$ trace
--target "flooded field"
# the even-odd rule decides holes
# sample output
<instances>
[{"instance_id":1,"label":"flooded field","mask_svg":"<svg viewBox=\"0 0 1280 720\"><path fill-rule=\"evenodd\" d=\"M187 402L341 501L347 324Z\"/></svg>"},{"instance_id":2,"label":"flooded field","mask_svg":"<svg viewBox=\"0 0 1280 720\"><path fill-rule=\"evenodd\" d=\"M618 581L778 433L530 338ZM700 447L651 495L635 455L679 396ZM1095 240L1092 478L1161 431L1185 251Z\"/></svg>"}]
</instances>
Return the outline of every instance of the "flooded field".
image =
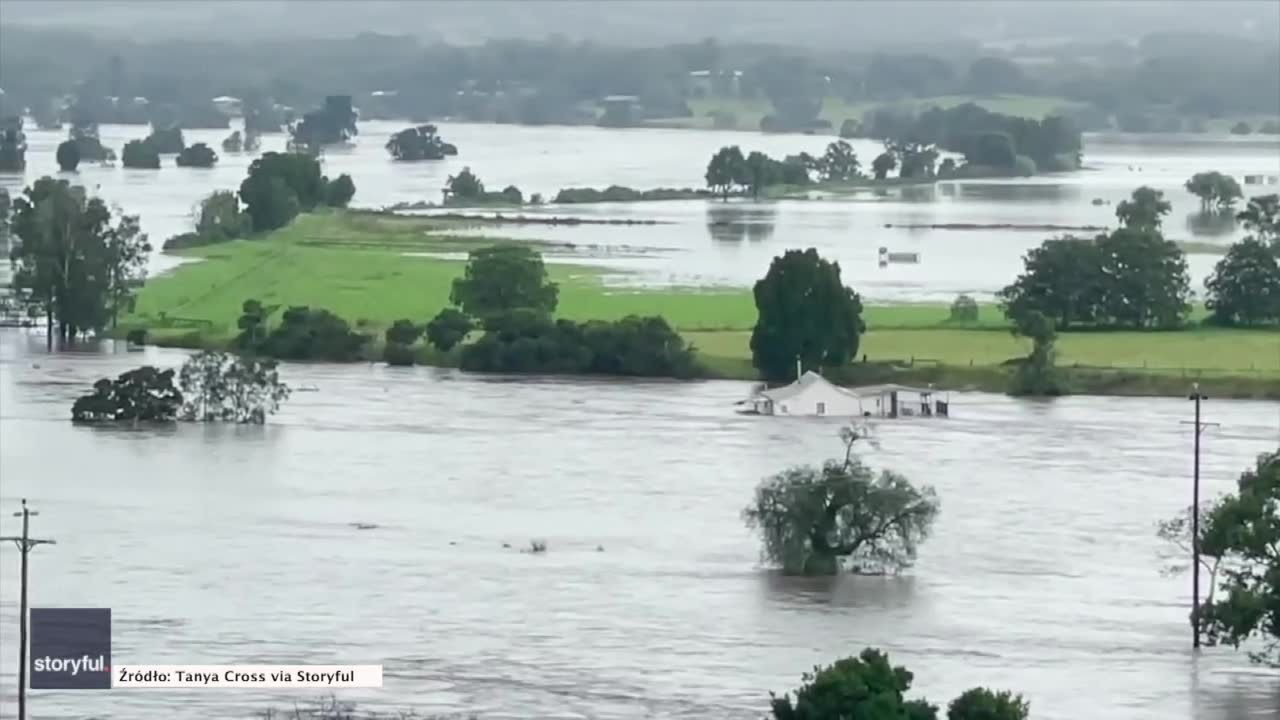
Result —
<instances>
[{"instance_id":1,"label":"flooded field","mask_svg":"<svg viewBox=\"0 0 1280 720\"><path fill-rule=\"evenodd\" d=\"M0 535L16 531L9 513L24 496L41 512L34 530L59 542L32 554L32 605L112 607L117 663L367 663L385 666L385 688L342 695L372 708L478 712L483 718L755 718L764 714L768 691L792 688L803 670L874 644L915 672L918 692L940 702L977 683L1026 692L1037 720L1228 720L1275 717L1280 710L1280 677L1251 668L1241 652L1189 649L1189 580L1162 577L1154 523L1189 503L1191 458L1190 403L1179 399L1070 398L1044 403L977 394L953 394L951 420L883 422L866 459L938 488L943 513L914 570L895 578L785 579L758 566L758 544L738 518L759 479L792 463L816 462L839 451L836 419L766 419L734 415L732 403L747 394L748 384L490 379L422 367L289 365L284 379L318 391L297 393L270 425L254 428L184 426L162 430L74 428L67 419L70 401L95 379L142 363L179 364L178 351L43 353L40 338L6 330L0 340ZM33 719L248 718L269 702L287 708L295 698L245 691L33 692ZM1208 495L1229 490L1241 470L1280 439L1280 411L1275 403L1208 401L1204 475ZM0 560L0 715L14 717L17 554L6 544ZM532 537L548 541L545 556L518 552Z\"/></svg>"},{"instance_id":2,"label":"flooded field","mask_svg":"<svg viewBox=\"0 0 1280 720\"><path fill-rule=\"evenodd\" d=\"M627 272L614 281L650 285L745 285L761 277L772 257L791 247L813 247L841 262L846 280L871 300L949 300L962 291L986 297L1014 279L1026 250L1060 231L1033 229L960 230L931 227L958 224L1042 226L1105 226L1114 222L1114 205L1142 183L1163 190L1174 205L1165 230L1171 239L1226 244L1242 235L1233 222L1211 222L1199 216L1199 202L1181 187L1194 172L1214 169L1237 176L1280 173L1280 140L1270 136L1086 136L1084 171L1023 179L946 182L931 187L899 188L818 201L730 202L685 201L544 208L542 212L582 216L664 220L659 225L507 227L485 233L576 243L581 259ZM446 178L468 165L494 190L510 184L551 199L559 188L572 186L701 187L707 159L718 148L729 143L779 156L801 152L820 153L831 137L680 130L441 124L441 134L460 148L459 156L438 162L396 164L382 147L401 122L363 122L354 148L327 151L324 170L329 174L350 173L358 186L354 205L379 208L399 202L438 201ZM84 165L76 179L142 219L144 228L158 241L189 228L191 208L214 188L237 189L252 156L225 153L214 169L177 168L169 158L161 172ZM62 132L31 130L26 175L0 175L0 184L14 192L38 176L55 172L54 151ZM115 148L146 133L141 126L103 126L103 143ZM1217 259L1213 254L1193 254L1188 258L1194 287L1198 287ZM878 266L879 248L919 254L920 263ZM202 141L217 147L226 130L187 130L187 143ZM865 166L882 149L876 142L853 142ZM282 150L284 135L266 136L263 150ZM1280 191L1280 186L1245 185L1246 195ZM152 267L159 272L173 261L157 255Z\"/></svg>"}]
</instances>

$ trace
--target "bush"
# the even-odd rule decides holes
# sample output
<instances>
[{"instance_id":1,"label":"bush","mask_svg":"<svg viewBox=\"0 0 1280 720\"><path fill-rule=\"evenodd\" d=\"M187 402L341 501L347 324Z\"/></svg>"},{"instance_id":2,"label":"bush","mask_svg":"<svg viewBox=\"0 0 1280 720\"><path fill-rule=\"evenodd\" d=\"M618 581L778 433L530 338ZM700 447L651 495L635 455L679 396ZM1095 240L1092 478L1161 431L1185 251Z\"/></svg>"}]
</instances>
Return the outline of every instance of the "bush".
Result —
<instances>
[{"instance_id":1,"label":"bush","mask_svg":"<svg viewBox=\"0 0 1280 720\"><path fill-rule=\"evenodd\" d=\"M168 154L177 154L182 152L185 147L185 143L181 129L175 127L162 130L153 130L145 141L153 147L157 153Z\"/></svg>"},{"instance_id":2,"label":"bush","mask_svg":"<svg viewBox=\"0 0 1280 720\"><path fill-rule=\"evenodd\" d=\"M699 373L693 349L660 317L627 317L615 322L593 321L583 324L561 319L554 321L547 315L533 310L520 309L489 317L485 324L485 334L474 343L463 348L460 365L465 370L490 372L588 374L602 374L653 377L691 377Z\"/></svg>"},{"instance_id":3,"label":"bush","mask_svg":"<svg viewBox=\"0 0 1280 720\"><path fill-rule=\"evenodd\" d=\"M1239 121L1230 128L1230 133L1237 135L1247 135L1252 132L1252 128L1247 122Z\"/></svg>"},{"instance_id":4,"label":"bush","mask_svg":"<svg viewBox=\"0 0 1280 720\"><path fill-rule=\"evenodd\" d=\"M100 422L123 421L165 422L175 420L183 401L182 393L174 386L174 373L172 369L162 371L152 366L145 366L120 374L116 380L102 379L95 383L93 392L77 399L72 405L72 419L76 422Z\"/></svg>"},{"instance_id":5,"label":"bush","mask_svg":"<svg viewBox=\"0 0 1280 720\"><path fill-rule=\"evenodd\" d=\"M325 360L339 362L357 360L369 337L353 331L346 321L325 309L312 309L306 306L294 306L284 312L281 324L274 328L255 348L260 353L273 357L292 360Z\"/></svg>"},{"instance_id":6,"label":"bush","mask_svg":"<svg viewBox=\"0 0 1280 720\"><path fill-rule=\"evenodd\" d=\"M447 352L463 341L473 328L472 319L464 313L454 308L444 308L426 326L425 331L428 342L434 347L443 352Z\"/></svg>"},{"instance_id":7,"label":"bush","mask_svg":"<svg viewBox=\"0 0 1280 720\"><path fill-rule=\"evenodd\" d=\"M68 172L74 172L77 168L81 158L80 148L76 141L70 139L58 145L56 152L56 160L61 171Z\"/></svg>"},{"instance_id":8,"label":"bush","mask_svg":"<svg viewBox=\"0 0 1280 720\"><path fill-rule=\"evenodd\" d=\"M399 344L408 346L416 342L423 332L423 328L416 325L407 319L399 319L394 322L392 326L387 329L385 333L385 339L388 344Z\"/></svg>"},{"instance_id":9,"label":"bush","mask_svg":"<svg viewBox=\"0 0 1280 720\"><path fill-rule=\"evenodd\" d=\"M971 297L963 293L954 300L950 309L950 321L955 322L970 323L977 322L979 315L979 307L976 301Z\"/></svg>"},{"instance_id":10,"label":"bush","mask_svg":"<svg viewBox=\"0 0 1280 720\"><path fill-rule=\"evenodd\" d=\"M136 169L160 169L161 165L159 154L147 141L133 140L125 144L121 153L121 162L124 167Z\"/></svg>"},{"instance_id":11,"label":"bush","mask_svg":"<svg viewBox=\"0 0 1280 720\"><path fill-rule=\"evenodd\" d=\"M411 346L401 343L389 342L384 346L383 357L384 361L389 365L394 366L413 366L415 361L414 352Z\"/></svg>"},{"instance_id":12,"label":"bush","mask_svg":"<svg viewBox=\"0 0 1280 720\"><path fill-rule=\"evenodd\" d=\"M324 204L330 207L344 208L348 206L356 191L352 178L347 174L343 174L325 185Z\"/></svg>"},{"instance_id":13,"label":"bush","mask_svg":"<svg viewBox=\"0 0 1280 720\"><path fill-rule=\"evenodd\" d=\"M204 143L196 143L181 150L176 159L176 165L183 167L209 168L214 166L218 160L217 154Z\"/></svg>"},{"instance_id":14,"label":"bush","mask_svg":"<svg viewBox=\"0 0 1280 720\"><path fill-rule=\"evenodd\" d=\"M1029 703L1023 699L1021 695L1015 695L1008 691L994 692L985 688L973 688L961 694L948 705L947 720L1026 720L1029 716Z\"/></svg>"}]
</instances>

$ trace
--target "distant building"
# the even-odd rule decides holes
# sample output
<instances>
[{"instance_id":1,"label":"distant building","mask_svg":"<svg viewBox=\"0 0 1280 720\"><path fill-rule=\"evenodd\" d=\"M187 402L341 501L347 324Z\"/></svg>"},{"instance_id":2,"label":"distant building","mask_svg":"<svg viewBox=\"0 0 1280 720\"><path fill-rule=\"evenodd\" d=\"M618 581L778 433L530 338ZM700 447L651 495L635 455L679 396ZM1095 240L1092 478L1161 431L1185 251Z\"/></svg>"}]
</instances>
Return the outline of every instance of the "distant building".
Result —
<instances>
[{"instance_id":1,"label":"distant building","mask_svg":"<svg viewBox=\"0 0 1280 720\"><path fill-rule=\"evenodd\" d=\"M789 385L767 390L761 390L738 404L746 407L741 413L774 416L818 416L895 418L907 416L949 416L949 401L933 400L933 390L894 384L886 384L847 389L834 385L817 373L809 371Z\"/></svg>"}]
</instances>

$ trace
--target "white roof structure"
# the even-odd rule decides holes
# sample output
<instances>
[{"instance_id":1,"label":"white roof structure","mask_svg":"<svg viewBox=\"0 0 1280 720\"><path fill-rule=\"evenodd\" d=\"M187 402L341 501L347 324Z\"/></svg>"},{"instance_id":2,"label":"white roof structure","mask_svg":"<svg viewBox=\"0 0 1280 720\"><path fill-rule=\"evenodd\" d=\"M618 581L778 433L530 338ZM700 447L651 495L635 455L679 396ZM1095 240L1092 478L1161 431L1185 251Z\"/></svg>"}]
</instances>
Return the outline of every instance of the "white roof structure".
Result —
<instances>
[{"instance_id":1,"label":"white roof structure","mask_svg":"<svg viewBox=\"0 0 1280 720\"><path fill-rule=\"evenodd\" d=\"M804 373L797 381L789 385L759 392L748 401L757 413L772 415L815 415L862 416L862 404L858 394L832 384L816 372L809 371Z\"/></svg>"}]
</instances>

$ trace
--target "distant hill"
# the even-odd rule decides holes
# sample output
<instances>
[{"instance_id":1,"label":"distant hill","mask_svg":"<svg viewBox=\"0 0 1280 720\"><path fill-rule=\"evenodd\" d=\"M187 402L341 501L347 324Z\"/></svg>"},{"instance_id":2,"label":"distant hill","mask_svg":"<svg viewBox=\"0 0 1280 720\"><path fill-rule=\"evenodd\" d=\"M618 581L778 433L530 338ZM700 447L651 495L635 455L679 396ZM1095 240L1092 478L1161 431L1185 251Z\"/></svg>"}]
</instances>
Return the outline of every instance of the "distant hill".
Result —
<instances>
[{"instance_id":1,"label":"distant hill","mask_svg":"<svg viewBox=\"0 0 1280 720\"><path fill-rule=\"evenodd\" d=\"M1130 39L1151 33L1210 32L1248 37L1274 43L1280 35L1280 3L1218 0L1177 2L1175 7L1139 1L1081 3L1050 0L1023 3L996 1L833 2L805 0L770 2L698 2L691 0L614 0L594 3L547 0L506 0L428 2L420 0L370 0L342 4L333 0L260 0L251 3L220 0L161 2L134 0L4 0L0 15L0 27L11 24L88 30L125 35L135 40L166 39L183 40L304 36L349 36L361 32L406 34L464 45L505 37L544 38L553 34L611 44L661 44L713 36L724 42L763 42L846 49L885 49L897 46L925 47L940 42L1032 41L1045 38Z\"/></svg>"}]
</instances>

